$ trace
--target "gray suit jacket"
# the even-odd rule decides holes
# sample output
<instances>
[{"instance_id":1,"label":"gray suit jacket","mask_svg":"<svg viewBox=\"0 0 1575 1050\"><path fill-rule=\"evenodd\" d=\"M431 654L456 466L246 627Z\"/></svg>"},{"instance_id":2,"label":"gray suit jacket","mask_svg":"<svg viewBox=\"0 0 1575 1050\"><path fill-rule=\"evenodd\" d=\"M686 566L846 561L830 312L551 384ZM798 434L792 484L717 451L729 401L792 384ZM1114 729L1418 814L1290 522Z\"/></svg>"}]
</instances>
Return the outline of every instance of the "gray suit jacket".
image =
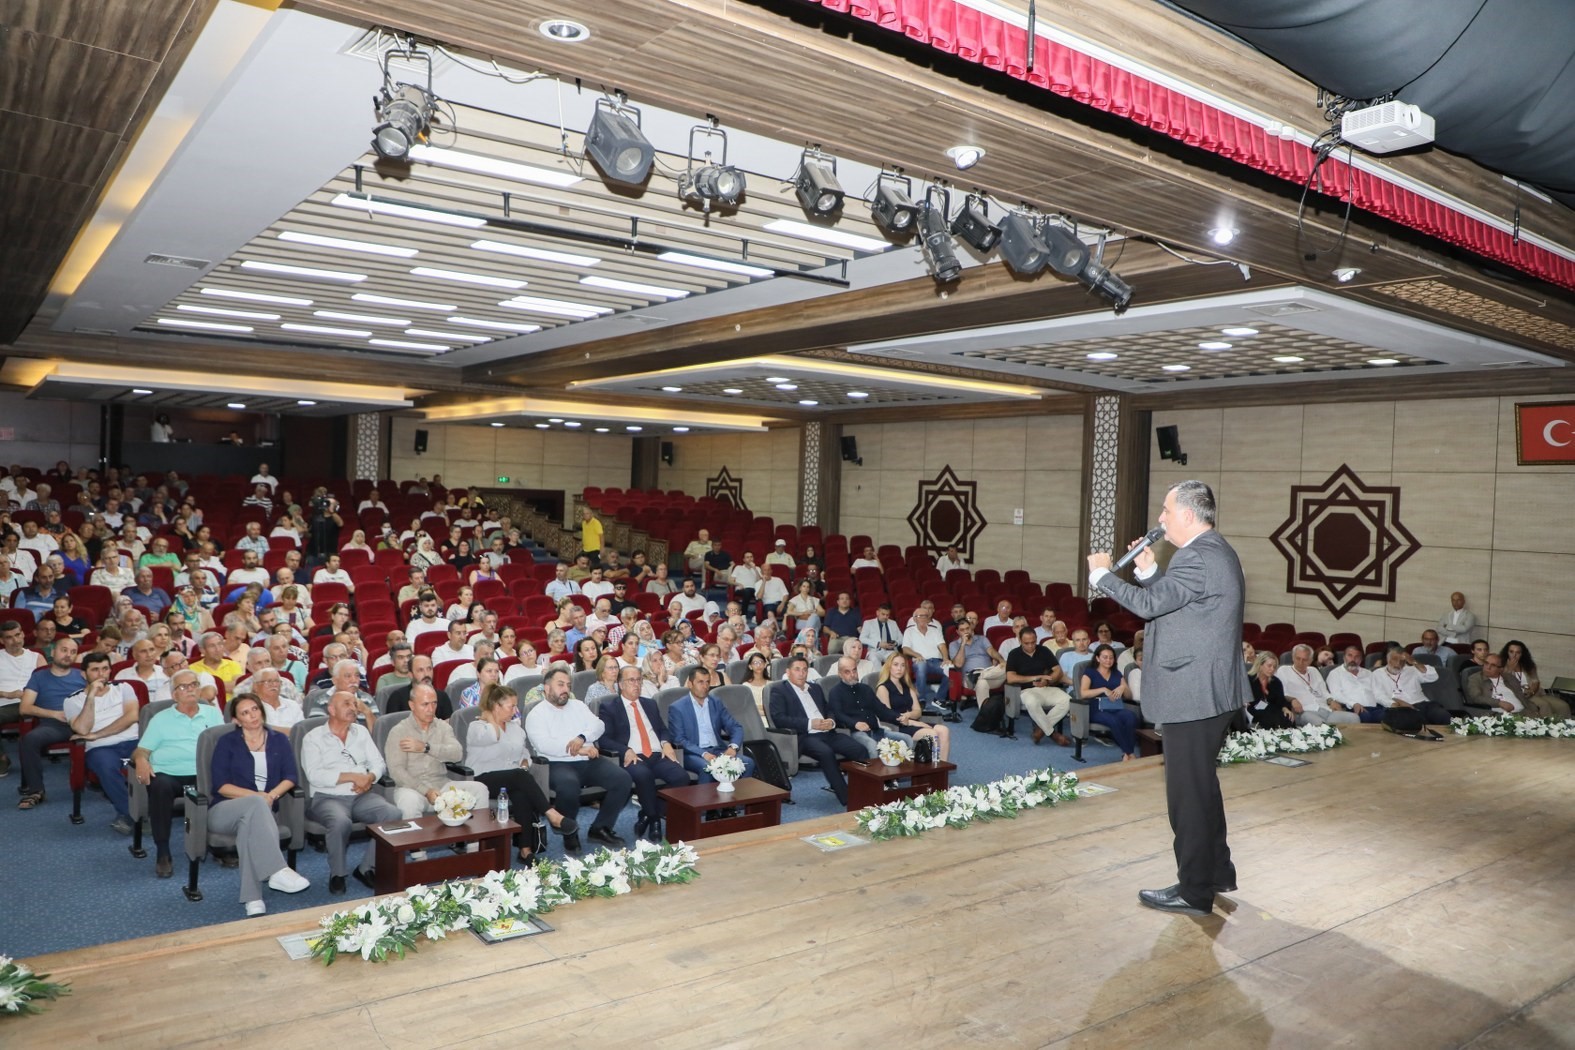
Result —
<instances>
[{"instance_id":1,"label":"gray suit jacket","mask_svg":"<svg viewBox=\"0 0 1575 1050\"><path fill-rule=\"evenodd\" d=\"M1251 693L1241 659L1244 592L1244 578L1237 554L1216 530L1208 529L1174 554L1166 568L1136 586L1112 574L1101 577L1098 587L1128 609L1148 621L1145 631L1144 685L1145 716L1160 724L1200 720L1245 707Z\"/></svg>"}]
</instances>

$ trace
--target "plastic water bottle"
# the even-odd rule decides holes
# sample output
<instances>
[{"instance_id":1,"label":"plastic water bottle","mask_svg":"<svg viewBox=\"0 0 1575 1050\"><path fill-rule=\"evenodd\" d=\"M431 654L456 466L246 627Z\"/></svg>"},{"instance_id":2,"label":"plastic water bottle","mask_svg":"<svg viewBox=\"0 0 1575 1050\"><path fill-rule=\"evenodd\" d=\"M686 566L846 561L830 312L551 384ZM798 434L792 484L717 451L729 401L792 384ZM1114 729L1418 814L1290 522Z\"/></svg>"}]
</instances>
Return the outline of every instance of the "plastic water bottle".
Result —
<instances>
[{"instance_id":1,"label":"plastic water bottle","mask_svg":"<svg viewBox=\"0 0 1575 1050\"><path fill-rule=\"evenodd\" d=\"M494 812L495 818L500 824L510 819L509 798L507 788L501 788L495 802L495 808Z\"/></svg>"}]
</instances>

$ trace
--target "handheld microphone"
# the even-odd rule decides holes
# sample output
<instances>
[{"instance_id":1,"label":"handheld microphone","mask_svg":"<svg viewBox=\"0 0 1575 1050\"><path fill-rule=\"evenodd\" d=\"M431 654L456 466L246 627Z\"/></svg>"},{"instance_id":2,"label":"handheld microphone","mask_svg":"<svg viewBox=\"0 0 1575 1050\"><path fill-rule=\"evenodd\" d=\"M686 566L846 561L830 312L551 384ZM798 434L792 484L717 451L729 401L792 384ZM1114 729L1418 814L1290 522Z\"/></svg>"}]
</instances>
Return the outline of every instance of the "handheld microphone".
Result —
<instances>
[{"instance_id":1,"label":"handheld microphone","mask_svg":"<svg viewBox=\"0 0 1575 1050\"><path fill-rule=\"evenodd\" d=\"M1153 543L1162 538L1164 534L1164 526L1156 525L1143 536L1138 542L1118 559L1112 567L1111 571L1119 571L1132 562L1139 554Z\"/></svg>"}]
</instances>

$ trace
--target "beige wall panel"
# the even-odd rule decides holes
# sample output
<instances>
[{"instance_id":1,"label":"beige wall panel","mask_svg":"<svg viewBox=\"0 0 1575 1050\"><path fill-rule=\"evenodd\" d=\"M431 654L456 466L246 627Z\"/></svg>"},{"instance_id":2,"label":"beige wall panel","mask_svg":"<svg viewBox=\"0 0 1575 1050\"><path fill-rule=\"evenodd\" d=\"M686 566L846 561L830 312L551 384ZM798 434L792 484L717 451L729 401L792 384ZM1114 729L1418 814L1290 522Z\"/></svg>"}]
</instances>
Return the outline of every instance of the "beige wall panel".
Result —
<instances>
[{"instance_id":1,"label":"beige wall panel","mask_svg":"<svg viewBox=\"0 0 1575 1050\"><path fill-rule=\"evenodd\" d=\"M492 462L496 448L495 427L457 426L449 429L446 438L445 457L450 460L466 460Z\"/></svg>"},{"instance_id":2,"label":"beige wall panel","mask_svg":"<svg viewBox=\"0 0 1575 1050\"><path fill-rule=\"evenodd\" d=\"M1530 629L1543 633L1575 636L1575 599L1571 596L1575 583L1575 554L1553 555L1498 551L1492 557L1492 594L1487 619L1495 628L1506 630Z\"/></svg>"},{"instance_id":3,"label":"beige wall panel","mask_svg":"<svg viewBox=\"0 0 1575 1050\"><path fill-rule=\"evenodd\" d=\"M975 480L978 484L977 493L978 507L988 524L987 531L997 528L1014 528L1013 513L1018 507L1025 510L1025 522L1040 523L1027 513L1025 486L1031 476L1020 470L991 470L974 472L964 476L964 480ZM910 503L917 499L916 489L910 497Z\"/></svg>"},{"instance_id":4,"label":"beige wall panel","mask_svg":"<svg viewBox=\"0 0 1575 1050\"><path fill-rule=\"evenodd\" d=\"M1223 473L1215 496L1221 508L1229 506L1229 527L1232 535L1268 537L1284 522L1290 511L1289 493L1291 486L1299 482L1300 474L1268 471L1243 471ZM1157 516L1158 504L1151 504Z\"/></svg>"},{"instance_id":5,"label":"beige wall panel","mask_svg":"<svg viewBox=\"0 0 1575 1050\"><path fill-rule=\"evenodd\" d=\"M1229 539L1239 556L1245 578L1247 602L1257 604L1290 604L1285 601L1285 562L1282 555L1268 540L1255 537L1244 537L1231 534Z\"/></svg>"},{"instance_id":6,"label":"beige wall panel","mask_svg":"<svg viewBox=\"0 0 1575 1050\"><path fill-rule=\"evenodd\" d=\"M1489 473L1450 473L1426 474L1397 472L1391 475L1391 484L1401 487L1400 522L1425 546L1486 548L1494 545L1494 495L1496 475Z\"/></svg>"},{"instance_id":7,"label":"beige wall panel","mask_svg":"<svg viewBox=\"0 0 1575 1050\"><path fill-rule=\"evenodd\" d=\"M1449 606L1449 596L1455 591L1480 595L1488 593L1493 556L1489 551L1481 549L1423 547L1397 571L1399 584L1395 602L1388 607L1388 616L1430 620L1437 620Z\"/></svg>"},{"instance_id":8,"label":"beige wall panel","mask_svg":"<svg viewBox=\"0 0 1575 1050\"><path fill-rule=\"evenodd\" d=\"M544 465L555 466L570 466L584 468L590 464L590 444L587 435L543 431L546 436L542 453L542 461Z\"/></svg>"},{"instance_id":9,"label":"beige wall panel","mask_svg":"<svg viewBox=\"0 0 1575 1050\"><path fill-rule=\"evenodd\" d=\"M880 507L877 516L885 518L905 518L916 502L917 492L918 472L901 470L884 470L879 473L878 487Z\"/></svg>"},{"instance_id":10,"label":"beige wall panel","mask_svg":"<svg viewBox=\"0 0 1575 1050\"><path fill-rule=\"evenodd\" d=\"M864 517L852 517L844 515L842 522L843 534L850 539L857 535L866 535L874 537L879 529L880 519L872 516ZM858 557L858 552L854 551L850 553L853 558Z\"/></svg>"},{"instance_id":11,"label":"beige wall panel","mask_svg":"<svg viewBox=\"0 0 1575 1050\"><path fill-rule=\"evenodd\" d=\"M1249 602L1244 605L1244 621L1258 624L1260 628L1270 623L1291 621L1293 610L1287 606L1275 603L1261 603Z\"/></svg>"},{"instance_id":12,"label":"beige wall panel","mask_svg":"<svg viewBox=\"0 0 1575 1050\"><path fill-rule=\"evenodd\" d=\"M1174 425L1178 426L1181 448L1189 456L1186 468L1172 462L1161 460L1157 440L1151 436L1150 462L1153 470L1166 473L1193 470L1218 470L1222 468L1224 447L1223 438L1224 412L1216 409L1157 412L1152 413L1152 426Z\"/></svg>"},{"instance_id":13,"label":"beige wall panel","mask_svg":"<svg viewBox=\"0 0 1575 1050\"><path fill-rule=\"evenodd\" d=\"M1306 408L1302 428L1302 466L1304 471L1333 471L1344 463L1363 476L1369 471L1388 471L1392 469L1395 422L1394 403L1322 404Z\"/></svg>"},{"instance_id":14,"label":"beige wall panel","mask_svg":"<svg viewBox=\"0 0 1575 1050\"><path fill-rule=\"evenodd\" d=\"M1221 466L1223 470L1256 472L1280 469L1301 462L1303 453L1303 410L1298 406L1261 406L1238 409L1225 413L1223 420ZM1202 460L1192 460L1185 429L1181 435L1181 446L1189 455L1188 470L1208 469Z\"/></svg>"},{"instance_id":15,"label":"beige wall panel","mask_svg":"<svg viewBox=\"0 0 1575 1050\"><path fill-rule=\"evenodd\" d=\"M496 457L503 464L540 465L547 438L544 433L533 428L527 429L510 427L496 432Z\"/></svg>"},{"instance_id":16,"label":"beige wall panel","mask_svg":"<svg viewBox=\"0 0 1575 1050\"><path fill-rule=\"evenodd\" d=\"M1023 418L1004 418L1000 419L982 419L974 422L974 437L973 464L976 469L1000 469L1028 463L1031 469L1036 465L1044 462L1044 449L1036 443L1031 455L1026 443L1027 426Z\"/></svg>"},{"instance_id":17,"label":"beige wall panel","mask_svg":"<svg viewBox=\"0 0 1575 1050\"><path fill-rule=\"evenodd\" d=\"M975 458L975 435L972 421L938 421L925 426L923 464L930 477L948 464L960 477L967 477L973 469ZM983 456L986 466L994 457Z\"/></svg>"},{"instance_id":18,"label":"beige wall panel","mask_svg":"<svg viewBox=\"0 0 1575 1050\"><path fill-rule=\"evenodd\" d=\"M776 470L798 470L800 463L802 435L801 427L772 429L768 435L773 457L772 464Z\"/></svg>"},{"instance_id":19,"label":"beige wall panel","mask_svg":"<svg viewBox=\"0 0 1575 1050\"><path fill-rule=\"evenodd\" d=\"M1082 477L1081 472L1067 471L1029 471L1025 478L1022 506L1025 510L1025 524L1046 525L1075 529L1079 527L1084 509L1081 487Z\"/></svg>"},{"instance_id":20,"label":"beige wall panel","mask_svg":"<svg viewBox=\"0 0 1575 1050\"><path fill-rule=\"evenodd\" d=\"M1420 642L1423 631L1436 626L1436 622L1431 620L1396 616L1386 617L1383 635L1369 641L1396 641L1409 648Z\"/></svg>"},{"instance_id":21,"label":"beige wall panel","mask_svg":"<svg viewBox=\"0 0 1575 1050\"><path fill-rule=\"evenodd\" d=\"M1549 526L1556 522L1570 523L1575 516L1575 479L1551 477L1539 474L1508 473L1500 475L1497 483L1492 543L1495 549L1553 553L1571 549L1567 529Z\"/></svg>"},{"instance_id":22,"label":"beige wall panel","mask_svg":"<svg viewBox=\"0 0 1575 1050\"><path fill-rule=\"evenodd\" d=\"M976 543L974 564L980 567L1007 566L1016 568L1022 565L1024 556L1023 529L1009 527L1003 528L987 528Z\"/></svg>"},{"instance_id":23,"label":"beige wall panel","mask_svg":"<svg viewBox=\"0 0 1575 1050\"><path fill-rule=\"evenodd\" d=\"M1079 528L1073 527L1024 526L1022 530L1022 567L1028 571L1032 579L1040 583L1063 582L1070 584L1076 589L1086 576L1085 554L1079 550Z\"/></svg>"},{"instance_id":24,"label":"beige wall panel","mask_svg":"<svg viewBox=\"0 0 1575 1050\"><path fill-rule=\"evenodd\" d=\"M1498 437L1498 402L1490 397L1431 401L1403 402L1396 403L1393 470L1397 471L1449 473L1481 471L1491 466Z\"/></svg>"},{"instance_id":25,"label":"beige wall panel","mask_svg":"<svg viewBox=\"0 0 1575 1050\"><path fill-rule=\"evenodd\" d=\"M843 481L841 491L841 512L844 528L848 519L878 516L881 503L878 485L868 480L868 475L861 471L859 478L851 478L846 467L843 473Z\"/></svg>"}]
</instances>

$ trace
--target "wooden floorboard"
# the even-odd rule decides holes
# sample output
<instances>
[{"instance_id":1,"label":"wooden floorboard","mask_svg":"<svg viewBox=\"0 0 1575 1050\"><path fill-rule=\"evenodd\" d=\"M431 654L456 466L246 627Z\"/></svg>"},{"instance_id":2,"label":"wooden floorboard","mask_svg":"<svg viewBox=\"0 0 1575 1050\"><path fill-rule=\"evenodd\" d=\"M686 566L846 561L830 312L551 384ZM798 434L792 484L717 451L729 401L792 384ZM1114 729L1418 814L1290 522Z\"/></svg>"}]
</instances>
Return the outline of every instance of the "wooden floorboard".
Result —
<instances>
[{"instance_id":1,"label":"wooden floorboard","mask_svg":"<svg viewBox=\"0 0 1575 1050\"><path fill-rule=\"evenodd\" d=\"M823 854L797 839L817 828L849 825L846 816L747 833L703 845L700 880L687 887L645 888L623 899L575 904L551 914L554 934L487 948L464 933L390 965L289 963L272 938L311 922L312 913L290 913L40 958L38 967L73 981L74 995L41 1017L7 1023L31 1045L499 1047L581 1041L604 1047L823 1047L875 1042L914 1047L1516 1047L1575 1046L1575 925L1570 906L1575 890L1575 742L1451 738L1425 745L1366 728L1348 733L1354 743L1294 769L1259 764L1222 770L1241 885L1208 920L1163 916L1136 906L1136 889L1172 882L1173 869L1157 759L1089 773L1119 792L974 828Z\"/></svg>"}]
</instances>

